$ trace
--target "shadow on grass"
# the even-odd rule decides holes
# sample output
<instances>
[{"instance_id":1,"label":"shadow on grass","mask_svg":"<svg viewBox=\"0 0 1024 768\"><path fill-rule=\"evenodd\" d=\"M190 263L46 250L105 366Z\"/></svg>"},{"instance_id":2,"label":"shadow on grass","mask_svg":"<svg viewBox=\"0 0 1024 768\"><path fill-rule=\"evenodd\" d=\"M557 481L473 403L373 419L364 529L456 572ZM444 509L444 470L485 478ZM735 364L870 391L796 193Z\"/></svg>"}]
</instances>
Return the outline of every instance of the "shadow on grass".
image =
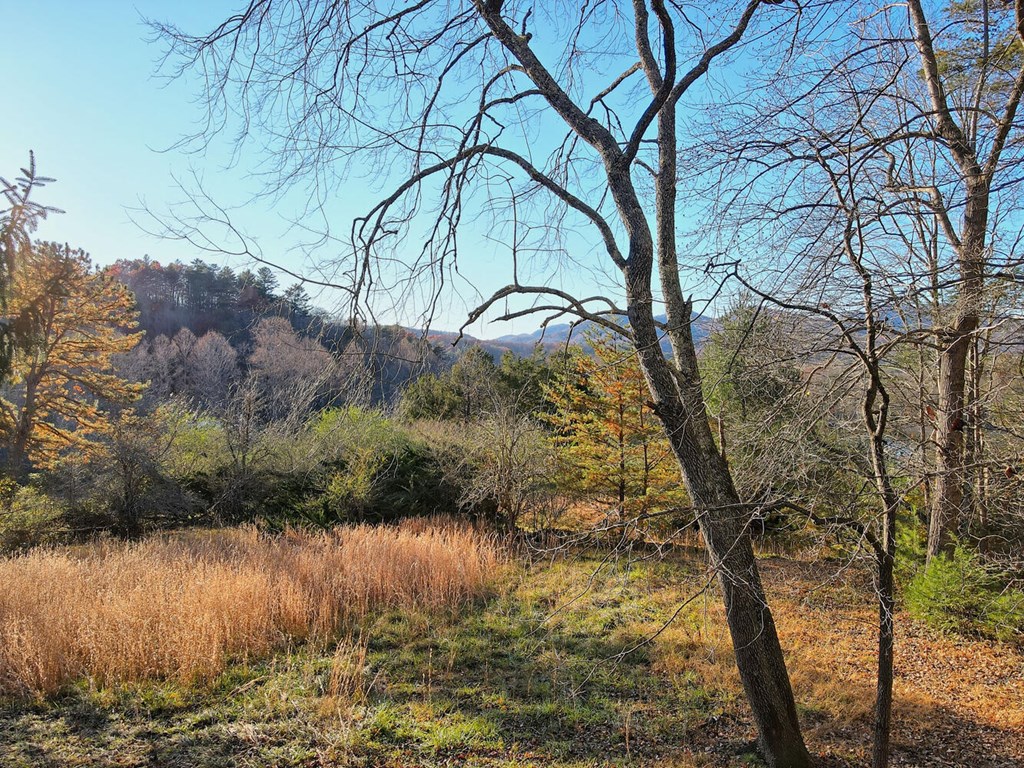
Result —
<instances>
[{"instance_id":1,"label":"shadow on grass","mask_svg":"<svg viewBox=\"0 0 1024 768\"><path fill-rule=\"evenodd\" d=\"M700 643L686 651L699 627L675 627L658 642L609 662L659 626L679 601L683 583L700 581L684 562L615 566L592 580L594 561L539 568L495 598L447 617L412 611L384 614L362 629L367 650L344 692L337 691L335 649L302 648L264 661L236 665L210 684L194 687L160 683L96 691L82 685L52 702L0 708L0 766L15 768L73 765L178 768L377 766L488 766L492 768L612 766L756 766L749 744L754 732L739 692L699 666ZM938 707L897 703L896 764L1007 768L1019 765L1022 735L985 726ZM820 706L805 705L803 715L820 767L864 765L870 727L862 712L843 722L837 713L873 696L866 682L848 682L846 699L833 699L837 668L816 658L819 646L810 640L793 660L798 692L810 693ZM726 648L716 664L729 663Z\"/></svg>"},{"instance_id":2,"label":"shadow on grass","mask_svg":"<svg viewBox=\"0 0 1024 768\"><path fill-rule=\"evenodd\" d=\"M633 624L639 614L657 615L657 606L647 604L643 593L627 584L614 590L600 589L552 621L544 622L555 602L545 588L532 595L521 591L492 601L485 610L469 613L446 626L418 627L407 616L393 615L378 622L369 644L369 673L375 681L366 720L357 731L352 747L361 754L383 758L394 750L434 757L502 756L508 759L538 760L543 764L615 764L648 762L693 740L695 732L725 715L720 701L699 686L692 677L679 676L671 680L652 674L651 661L645 647L609 662L643 638Z\"/></svg>"},{"instance_id":3,"label":"shadow on grass","mask_svg":"<svg viewBox=\"0 0 1024 768\"><path fill-rule=\"evenodd\" d=\"M551 622L548 614L586 584L592 564L546 569L494 599L445 618L412 611L387 613L362 630L367 646L359 696L348 702L332 696L332 649L305 648L262 662L232 668L211 685L194 689L164 682L95 692L83 685L50 702L0 710L0 766L78 765L169 766L407 766L416 765L563 766L649 764L693 741L701 729L727 716L724 705L687 676L655 676L645 648L613 662L606 661L642 638L638 628L658 619L663 607L652 603L641 585L617 570L603 577L594 589Z\"/></svg>"}]
</instances>

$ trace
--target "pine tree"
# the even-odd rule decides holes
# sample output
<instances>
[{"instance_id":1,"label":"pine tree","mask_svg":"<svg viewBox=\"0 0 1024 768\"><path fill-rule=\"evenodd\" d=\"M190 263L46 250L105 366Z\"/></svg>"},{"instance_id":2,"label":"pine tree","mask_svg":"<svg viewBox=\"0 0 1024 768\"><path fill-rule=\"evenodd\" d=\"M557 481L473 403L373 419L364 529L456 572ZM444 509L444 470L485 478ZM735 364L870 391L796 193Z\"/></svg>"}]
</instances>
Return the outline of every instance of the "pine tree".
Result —
<instances>
[{"instance_id":1,"label":"pine tree","mask_svg":"<svg viewBox=\"0 0 1024 768\"><path fill-rule=\"evenodd\" d=\"M292 318L303 319L310 317L312 307L311 298L304 288L301 283L295 283L284 291L282 298L287 307L288 311Z\"/></svg>"},{"instance_id":2,"label":"pine tree","mask_svg":"<svg viewBox=\"0 0 1024 768\"><path fill-rule=\"evenodd\" d=\"M128 404L140 395L142 387L119 378L114 371L113 357L134 347L142 334L133 332L138 322L131 293L109 274L91 271L89 257L82 251L50 243L39 243L26 250L12 275L10 305L13 313L32 313L37 333L31 344L15 350L11 382L0 401L0 433L7 449L7 461L13 472L22 474L29 464L47 467L71 446L88 454L97 438L110 430L110 421L104 408L109 404Z\"/></svg>"},{"instance_id":3,"label":"pine tree","mask_svg":"<svg viewBox=\"0 0 1024 768\"><path fill-rule=\"evenodd\" d=\"M640 517L675 507L684 502L685 494L678 481L678 470L660 424L648 403L649 394L641 370L631 349L612 336L589 338L594 353L592 358L581 353L569 359L564 370L545 390L554 411L542 416L555 430L554 441L567 461L563 482L577 492L611 503L619 518Z\"/></svg>"},{"instance_id":4,"label":"pine tree","mask_svg":"<svg viewBox=\"0 0 1024 768\"><path fill-rule=\"evenodd\" d=\"M258 269L256 273L254 285L261 296L266 300L271 301L277 298L276 293L278 286L278 280L275 274L270 268L263 266Z\"/></svg>"},{"instance_id":5,"label":"pine tree","mask_svg":"<svg viewBox=\"0 0 1024 768\"><path fill-rule=\"evenodd\" d=\"M8 380L16 348L29 343L32 333L31 314L19 313L11 310L10 301L12 275L22 256L30 247L30 236L36 229L40 220L60 209L39 204L32 199L32 192L54 180L37 174L34 155L30 151L28 167L20 169L21 175L12 182L0 176L0 193L6 206L0 210L0 385Z\"/></svg>"}]
</instances>

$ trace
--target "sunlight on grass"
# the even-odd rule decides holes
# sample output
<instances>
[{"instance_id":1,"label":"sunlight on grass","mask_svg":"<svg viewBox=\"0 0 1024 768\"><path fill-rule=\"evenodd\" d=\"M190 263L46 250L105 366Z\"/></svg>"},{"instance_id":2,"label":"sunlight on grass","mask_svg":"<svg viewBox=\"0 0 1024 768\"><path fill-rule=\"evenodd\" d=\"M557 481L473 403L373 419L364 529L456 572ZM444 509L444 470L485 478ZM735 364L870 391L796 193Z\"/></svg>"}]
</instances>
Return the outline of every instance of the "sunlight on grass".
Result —
<instances>
[{"instance_id":1,"label":"sunlight on grass","mask_svg":"<svg viewBox=\"0 0 1024 768\"><path fill-rule=\"evenodd\" d=\"M99 685L169 676L183 681L208 680L221 672L229 662L265 656L297 641L327 639L373 612L395 607L449 609L484 594L499 568L500 555L490 539L465 526L432 527L419 523L393 528L347 527L328 534L292 533L272 538L251 530L221 531L161 537L130 545L108 543L68 550L42 551L0 561L0 695L49 695L76 678L88 678Z\"/></svg>"}]
</instances>

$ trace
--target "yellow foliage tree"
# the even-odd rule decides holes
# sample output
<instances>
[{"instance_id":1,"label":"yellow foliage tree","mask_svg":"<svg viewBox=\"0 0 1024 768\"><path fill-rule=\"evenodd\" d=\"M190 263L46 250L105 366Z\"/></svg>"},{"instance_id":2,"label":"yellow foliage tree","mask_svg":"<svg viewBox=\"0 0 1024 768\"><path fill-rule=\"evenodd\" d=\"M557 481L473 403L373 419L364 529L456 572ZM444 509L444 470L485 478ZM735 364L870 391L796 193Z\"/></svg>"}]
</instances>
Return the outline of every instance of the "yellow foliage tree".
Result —
<instances>
[{"instance_id":1,"label":"yellow foliage tree","mask_svg":"<svg viewBox=\"0 0 1024 768\"><path fill-rule=\"evenodd\" d=\"M111 424L104 406L132 403L141 393L142 386L125 380L115 374L113 356L130 350L140 338L133 298L127 288L109 275L92 270L88 256L82 251L51 243L38 243L28 250L12 275L9 305L14 314L32 314L35 337L14 355L11 382L5 385L0 403L0 435L6 448L8 467L18 475L30 465L46 467L71 448L87 454L95 449L97 438L109 432Z\"/></svg>"}]
</instances>

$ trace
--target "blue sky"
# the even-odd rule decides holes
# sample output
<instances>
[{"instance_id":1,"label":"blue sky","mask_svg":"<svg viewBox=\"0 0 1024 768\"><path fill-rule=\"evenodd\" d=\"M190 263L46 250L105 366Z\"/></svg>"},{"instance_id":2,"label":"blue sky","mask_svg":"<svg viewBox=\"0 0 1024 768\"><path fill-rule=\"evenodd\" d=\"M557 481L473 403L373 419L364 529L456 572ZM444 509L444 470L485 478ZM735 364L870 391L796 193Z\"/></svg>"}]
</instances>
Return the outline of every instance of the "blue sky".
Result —
<instances>
[{"instance_id":1,"label":"blue sky","mask_svg":"<svg viewBox=\"0 0 1024 768\"><path fill-rule=\"evenodd\" d=\"M180 84L162 84L151 78L158 49L145 41L149 33L141 21L142 14L164 14L167 3L114 0L36 0L30 3L0 0L4 23L0 35L0 55L7 85L6 116L0 123L0 173L10 178L27 160L30 148L35 151L40 171L59 180L45 193L44 201L67 211L47 221L38 235L85 248L100 263L149 254L157 259L189 258L178 245L146 236L129 221L124 207L137 206L140 199L162 201L173 192L172 174L186 172L189 162L179 155L158 153L189 128L192 119L187 90ZM197 10L217 3L181 4L181 12L197 22L205 15ZM215 18L212 9L205 18Z\"/></svg>"},{"instance_id":2,"label":"blue sky","mask_svg":"<svg viewBox=\"0 0 1024 768\"><path fill-rule=\"evenodd\" d=\"M249 202L258 188L246 175L244 164L256 159L243 157L243 167L231 167L230 144L217 141L204 155L189 154L170 148L184 135L194 132L202 113L193 100L192 84L156 76L162 49L143 19L168 20L188 30L207 31L237 8L238 1L212 0L169 3L158 0L0 0L0 64L6 80L6 118L0 121L0 175L12 178L34 150L40 173L58 179L39 199L66 211L45 221L36 236L85 248L99 265L147 254L158 261L201 259L238 268L249 265L244 258L204 253L186 243L149 235L133 221L146 219L133 211L143 205L162 212L184 198L176 180L190 182L195 173L220 203L237 207L236 215L265 255L301 274L316 274L293 249L297 234L289 229L286 208L276 210L265 202ZM470 241L480 251L467 267L466 278L488 293L508 281L497 267L502 258L501 248L481 237ZM450 296L437 313L438 328L456 328L465 317L466 301ZM469 332L484 336L533 330L537 322L527 319L515 323L474 326ZM349 219L367 199L363 189L352 201L340 201L335 212L339 219ZM318 303L331 310L338 304L338 295L309 288ZM400 318L384 306L381 319L415 322L415 317ZM282 286L295 281L282 275Z\"/></svg>"},{"instance_id":3,"label":"blue sky","mask_svg":"<svg viewBox=\"0 0 1024 768\"><path fill-rule=\"evenodd\" d=\"M225 140L216 140L204 154L189 154L170 148L184 135L195 132L202 112L192 99L196 82L168 81L155 75L163 48L142 19L168 20L189 31L206 32L237 9L240 0L190 0L172 3L160 0L0 0L0 61L6 74L7 117L0 121L0 174L11 178L27 160L29 148L35 151L40 171L59 180L41 199L67 211L46 221L37 235L87 249L99 265L146 254L161 261L201 259L238 268L252 265L243 258L202 252L189 244L149 235L131 220L146 218L130 211L143 205L164 213L184 197L176 181L198 178L218 203L227 206L264 255L298 273L316 277L313 262L295 248L300 236L288 222L301 201L301 194L272 203L251 200L260 185L245 173L260 161L254 145L249 145L237 166L232 164L232 145ZM459 327L474 296L472 287L484 295L509 282L507 233L480 220L465 228L462 290L447 296L436 314L435 327L449 329ZM593 258L589 243L569 237L572 263L541 265L538 280L553 280L590 293L590 286L619 282L605 272L606 258ZM332 202L332 226L340 230L377 195L368 192L372 169L350 183ZM534 330L539 320L529 317L512 323L473 326L469 332L484 337ZM417 318L382 307L379 316L382 321L415 324ZM338 295L309 288L317 302L330 310L338 306ZM283 286L295 281L282 275Z\"/></svg>"},{"instance_id":4,"label":"blue sky","mask_svg":"<svg viewBox=\"0 0 1024 768\"><path fill-rule=\"evenodd\" d=\"M286 215L265 202L249 203L257 187L246 175L244 167L232 167L230 144L217 142L203 155L190 154L171 148L184 135L194 132L201 116L188 83L156 76L162 49L142 19L168 20L189 30L206 30L227 16L239 3L216 0L171 3L149 0L35 0L31 3L0 0L0 61L7 85L6 119L0 120L0 175L13 178L34 150L40 172L58 179L39 198L66 211L45 221L36 235L86 249L98 265L146 254L159 261L202 259L239 268L250 265L244 258L204 253L186 243L150 235L136 223L146 218L135 211L143 205L162 212L184 198L177 180L189 183L197 175L220 203L245 207L238 217L263 253L297 272L313 274L300 256L291 251L296 236L288 231ZM438 327L457 327L463 315L457 304L448 304L438 318ZM308 288L320 304L331 310L338 302L337 295ZM356 209L342 204L338 215L349 218ZM528 330L526 322L510 330ZM295 280L281 276L282 286ZM477 332L490 336L489 329L477 328Z\"/></svg>"}]
</instances>

